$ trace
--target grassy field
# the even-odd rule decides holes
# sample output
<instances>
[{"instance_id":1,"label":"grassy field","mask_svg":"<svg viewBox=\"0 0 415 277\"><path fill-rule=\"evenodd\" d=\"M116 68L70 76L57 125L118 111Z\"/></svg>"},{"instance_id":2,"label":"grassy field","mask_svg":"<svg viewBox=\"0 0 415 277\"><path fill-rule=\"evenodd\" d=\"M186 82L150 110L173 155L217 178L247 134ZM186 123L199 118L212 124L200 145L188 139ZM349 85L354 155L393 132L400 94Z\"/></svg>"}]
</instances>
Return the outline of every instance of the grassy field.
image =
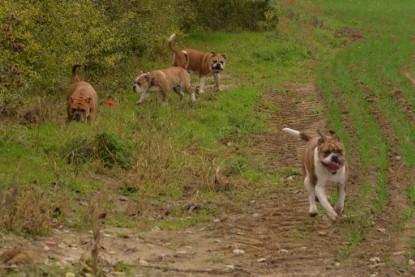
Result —
<instances>
[{"instance_id":1,"label":"grassy field","mask_svg":"<svg viewBox=\"0 0 415 277\"><path fill-rule=\"evenodd\" d=\"M274 172L264 172L261 164L254 164L249 150L255 134L268 128L264 123L264 116L255 112L255 107L261 104L261 93L268 88L292 79L310 56L306 47L297 45L292 41L281 40L277 33L242 33L236 34L199 32L177 40L177 45L187 45L207 51L213 49L226 53L229 58L223 81L226 88L225 92L201 94L193 105L187 96L185 106L180 108L176 95L170 94L170 105L162 107L159 95L152 95L140 108L134 105L140 95L133 93L131 87L138 71L167 67L171 61L171 54L166 50L157 61L131 59L131 64L119 65L119 71L110 74L102 80L92 80L99 93L99 107L96 119L92 124L65 124L64 90L61 99L44 99L33 99L33 106L44 111L45 122L37 125L18 125L18 117L2 124L0 145L3 154L0 159L0 165L4 189L18 186L19 195L16 206L28 205L22 201L31 194L34 213L38 213L39 222L30 220L31 214L22 213L4 223L9 230L27 235L47 234L52 226L46 222L53 220L81 228L89 228L84 219L85 208L78 203L87 203L96 192L103 192L111 199L115 199L120 195L128 195L132 210L138 209L142 218L131 218L123 211L116 211L109 200L105 208L112 211L108 217L108 223L118 226L150 226L145 222L152 205L159 207L173 207L173 214L180 216L183 203L188 201L211 202L196 221L210 220L222 206L227 207L267 194L278 189L279 175ZM105 103L110 100L116 103L114 107ZM88 80L81 70L78 75ZM137 216L137 210L130 213Z\"/></svg>"},{"instance_id":2,"label":"grassy field","mask_svg":"<svg viewBox=\"0 0 415 277\"><path fill-rule=\"evenodd\" d=\"M360 169L365 176L361 181L360 197L355 198L352 213L363 211L369 212L375 216L383 211L388 203L393 200L392 192L394 179L389 168L402 164L410 172L414 170L415 132L414 121L411 111L414 107L413 85L405 78L403 71L413 67L413 31L410 27L411 15L415 8L415 4L409 1L402 1L393 4L385 1L349 1L345 3L323 3L316 0L316 4L324 5L324 13L329 14L336 14L334 25L340 26L342 24L365 34L365 39L357 42L336 54L329 63L321 65L318 81L325 95L330 113L329 117L332 124L345 138L346 147L354 149L355 158L360 159ZM365 227L371 224L369 217L364 216L358 227L353 224L348 227L356 231L350 231L353 246L364 237ZM411 199L414 184L411 178L405 185L407 192L401 192ZM352 127L345 131L345 113L352 123ZM407 209L414 210L413 204L394 214L398 218L400 213L408 213Z\"/></svg>"},{"instance_id":3,"label":"grassy field","mask_svg":"<svg viewBox=\"0 0 415 277\"><path fill-rule=\"evenodd\" d=\"M165 230L179 230L201 222L211 221L229 211L242 211L248 201L266 198L282 190L285 176L282 172L272 172L252 152L256 133L278 131L266 124L267 116L258 112L257 107L264 106L270 109L279 109L261 97L269 89L279 90L287 82L316 82L324 97L330 127L338 133L344 142L354 171L353 187L346 210L346 218L342 223L349 243L342 250L342 259L348 257L365 237L366 232L391 201L401 194L405 202L392 212L397 232L415 227L407 222L413 222L415 191L413 179L405 179L399 192L392 186L415 168L415 99L412 85L404 76L403 71L415 77L413 15L415 4L411 1L324 1L313 0L304 2L280 1L281 13L280 24L276 30L262 33L248 33L194 32L185 37L176 37L176 47L185 46L207 51L213 50L227 54L227 66L223 75L224 91L201 94L193 104L187 94L183 108L174 93L170 94L169 105L162 106L160 95L153 94L139 107L134 104L140 96L131 90L137 72L170 66L171 56L167 49L155 59L139 59L132 57L129 63L118 65L102 79L93 79L79 70L80 79L90 80L99 93L99 107L95 122L89 124L65 123L65 92L58 98L30 98L23 109L40 109L45 120L38 124L21 124L22 112L0 121L0 172L3 188L1 198L4 212L0 219L2 232L13 233L30 239L49 234L54 226L63 225L75 231L84 231L92 228L88 218L91 199L99 198L99 210L106 215L102 222L113 226L149 230L155 226ZM346 35L335 38L332 33L346 26L360 37L355 41ZM191 205L201 205L191 218L185 215ZM127 202L127 208L119 208L116 203L121 198ZM415 241L408 237L405 242L413 246ZM107 105L107 101L115 102L114 106ZM193 75L193 85L199 80ZM68 86L70 78L68 67Z\"/></svg>"}]
</instances>

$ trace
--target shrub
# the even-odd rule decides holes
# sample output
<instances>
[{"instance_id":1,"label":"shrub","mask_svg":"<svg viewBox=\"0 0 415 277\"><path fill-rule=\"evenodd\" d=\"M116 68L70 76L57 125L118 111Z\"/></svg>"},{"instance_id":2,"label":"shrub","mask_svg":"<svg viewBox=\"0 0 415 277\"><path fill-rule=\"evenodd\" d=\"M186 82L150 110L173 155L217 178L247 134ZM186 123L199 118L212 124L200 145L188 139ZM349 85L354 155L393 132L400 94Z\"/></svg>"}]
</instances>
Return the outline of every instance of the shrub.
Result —
<instances>
[{"instance_id":1,"label":"shrub","mask_svg":"<svg viewBox=\"0 0 415 277\"><path fill-rule=\"evenodd\" d=\"M203 0L191 0L190 2L194 11L196 23L203 28L211 30L220 30L233 31L244 30L257 31L269 29L275 27L278 22L276 9L266 1L256 0L258 1L246 0L229 0L225 1L221 0L211 0L207 1Z\"/></svg>"},{"instance_id":2,"label":"shrub","mask_svg":"<svg viewBox=\"0 0 415 277\"><path fill-rule=\"evenodd\" d=\"M128 154L128 144L119 138L116 134L104 131L98 133L93 140L85 140L87 139L69 141L63 149L63 156L67 159L68 163L79 164L94 160L100 160L107 167L119 166L124 169L128 169L130 167L133 160Z\"/></svg>"},{"instance_id":3,"label":"shrub","mask_svg":"<svg viewBox=\"0 0 415 277\"><path fill-rule=\"evenodd\" d=\"M2 53L0 57L0 91L2 95L14 95L26 92L36 92L44 94L53 93L61 93L69 82L70 68L75 63L81 63L96 67L106 67L118 62L120 58L117 52L118 42L116 29L106 22L105 17L97 10L92 1L88 0L73 1L65 0L57 2L53 0L38 1L18 0L16 1L0 1L0 25L4 32L0 36L0 46Z\"/></svg>"}]
</instances>

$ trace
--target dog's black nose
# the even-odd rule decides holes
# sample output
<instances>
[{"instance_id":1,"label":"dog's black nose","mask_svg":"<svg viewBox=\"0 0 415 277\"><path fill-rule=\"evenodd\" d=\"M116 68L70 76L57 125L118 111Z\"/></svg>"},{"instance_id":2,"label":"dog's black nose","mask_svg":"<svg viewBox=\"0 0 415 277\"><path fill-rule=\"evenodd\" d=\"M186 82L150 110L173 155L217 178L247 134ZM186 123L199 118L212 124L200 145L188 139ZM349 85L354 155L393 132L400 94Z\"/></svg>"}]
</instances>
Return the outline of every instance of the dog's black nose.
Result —
<instances>
[{"instance_id":1,"label":"dog's black nose","mask_svg":"<svg viewBox=\"0 0 415 277\"><path fill-rule=\"evenodd\" d=\"M76 114L75 116L75 120L78 121L82 120L81 119L81 115L80 114Z\"/></svg>"},{"instance_id":2,"label":"dog's black nose","mask_svg":"<svg viewBox=\"0 0 415 277\"><path fill-rule=\"evenodd\" d=\"M334 162L340 164L340 161L337 155L333 155L335 156L332 156L332 162Z\"/></svg>"}]
</instances>

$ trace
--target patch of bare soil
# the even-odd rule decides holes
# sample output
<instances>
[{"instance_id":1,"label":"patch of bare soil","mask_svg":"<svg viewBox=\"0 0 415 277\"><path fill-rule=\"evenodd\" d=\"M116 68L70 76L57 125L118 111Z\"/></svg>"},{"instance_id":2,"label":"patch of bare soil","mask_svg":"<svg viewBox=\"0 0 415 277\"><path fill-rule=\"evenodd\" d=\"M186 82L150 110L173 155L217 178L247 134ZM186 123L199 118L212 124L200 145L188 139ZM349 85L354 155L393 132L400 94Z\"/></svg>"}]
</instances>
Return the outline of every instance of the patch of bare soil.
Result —
<instances>
[{"instance_id":1,"label":"patch of bare soil","mask_svg":"<svg viewBox=\"0 0 415 277\"><path fill-rule=\"evenodd\" d=\"M337 38L347 38L351 40L352 42L366 38L365 37L365 35L363 33L356 30L352 29L348 27L342 27L334 32L334 36Z\"/></svg>"},{"instance_id":2,"label":"patch of bare soil","mask_svg":"<svg viewBox=\"0 0 415 277\"><path fill-rule=\"evenodd\" d=\"M311 135L317 135L318 128L324 133L327 129L327 122L324 116L324 109L323 98L318 92L314 84L308 84L304 85L298 84L286 84L286 91L269 91L264 95L264 99L274 104L273 109L260 108L260 112L269 113L271 117L268 123L277 129L277 133L269 132L261 134L257 137L257 144L254 151L256 155L266 157L269 161L267 165L274 170L280 169L286 167L291 167L301 168L301 158L305 147L305 143L280 131L284 127L288 127L305 132Z\"/></svg>"}]
</instances>

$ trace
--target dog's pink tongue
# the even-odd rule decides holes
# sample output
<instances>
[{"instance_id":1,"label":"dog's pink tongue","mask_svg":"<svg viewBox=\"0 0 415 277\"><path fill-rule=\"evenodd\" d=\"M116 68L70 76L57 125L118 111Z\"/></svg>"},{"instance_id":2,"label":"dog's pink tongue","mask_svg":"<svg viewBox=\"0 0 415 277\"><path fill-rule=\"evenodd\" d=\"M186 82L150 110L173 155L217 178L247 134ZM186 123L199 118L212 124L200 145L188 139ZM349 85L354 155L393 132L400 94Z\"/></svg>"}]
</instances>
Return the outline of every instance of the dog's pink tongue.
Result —
<instances>
[{"instance_id":1,"label":"dog's pink tongue","mask_svg":"<svg viewBox=\"0 0 415 277\"><path fill-rule=\"evenodd\" d=\"M336 170L340 168L340 164L333 162L331 162L329 166L330 169L336 169Z\"/></svg>"}]
</instances>

